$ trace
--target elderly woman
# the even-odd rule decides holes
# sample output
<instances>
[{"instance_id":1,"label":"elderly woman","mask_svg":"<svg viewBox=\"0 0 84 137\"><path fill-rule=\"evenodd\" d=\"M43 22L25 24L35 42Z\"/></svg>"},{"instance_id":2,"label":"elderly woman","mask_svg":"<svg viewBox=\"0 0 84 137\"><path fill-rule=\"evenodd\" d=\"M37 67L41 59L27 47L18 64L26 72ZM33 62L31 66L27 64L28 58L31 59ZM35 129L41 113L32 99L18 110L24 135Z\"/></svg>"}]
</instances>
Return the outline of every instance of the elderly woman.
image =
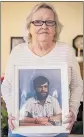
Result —
<instances>
[{"instance_id":1,"label":"elderly woman","mask_svg":"<svg viewBox=\"0 0 84 137\"><path fill-rule=\"evenodd\" d=\"M53 7L45 3L41 3L41 4L36 5L33 9L31 13L27 18L27 25L26 23L27 33L28 35L25 43L20 44L13 49L10 55L8 64L5 75L5 78L2 84L2 94L5 101L9 117L8 120L9 127L11 130L15 128L14 127L13 120L16 119L12 116L11 115L11 110L12 84L13 73L14 65L23 65L25 64L34 66L33 65L39 66L42 65L55 65L56 62L62 63L63 62L67 62L68 64L68 73L69 83L68 87L69 91L69 113L66 117L66 119L65 123L69 123L67 129L71 131L73 125L77 117L78 110L82 93L82 88L83 90L82 84L82 80L80 74L79 66L77 62L72 48L66 44L64 43L58 42L59 35L61 31L62 27L61 23L59 22L57 14ZM58 134L60 135L54 134L34 134L33 136L32 132L30 135L16 134L12 134L10 131L9 137L25 137L23 136L40 137L65 137L69 135L65 134Z\"/></svg>"}]
</instances>

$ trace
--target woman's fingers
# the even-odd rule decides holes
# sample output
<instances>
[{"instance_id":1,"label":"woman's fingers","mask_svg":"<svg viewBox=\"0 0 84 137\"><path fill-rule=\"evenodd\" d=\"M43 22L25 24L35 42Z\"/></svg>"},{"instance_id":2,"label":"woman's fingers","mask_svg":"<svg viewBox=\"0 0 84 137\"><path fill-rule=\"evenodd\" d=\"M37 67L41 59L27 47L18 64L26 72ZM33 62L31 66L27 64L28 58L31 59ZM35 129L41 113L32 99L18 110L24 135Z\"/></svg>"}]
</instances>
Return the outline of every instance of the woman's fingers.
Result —
<instances>
[{"instance_id":1,"label":"woman's fingers","mask_svg":"<svg viewBox=\"0 0 84 137\"><path fill-rule=\"evenodd\" d=\"M68 115L66 115L66 119L67 118L73 117L74 114L70 111Z\"/></svg>"},{"instance_id":2,"label":"woman's fingers","mask_svg":"<svg viewBox=\"0 0 84 137\"><path fill-rule=\"evenodd\" d=\"M67 124L68 122L68 125L66 129L67 130L71 131L72 128L75 121L75 117L74 113L70 111L68 115L66 115L66 120L62 122L64 123L62 124Z\"/></svg>"},{"instance_id":3,"label":"woman's fingers","mask_svg":"<svg viewBox=\"0 0 84 137\"><path fill-rule=\"evenodd\" d=\"M12 120L9 120L8 125L9 123L9 128L12 130L15 128L12 122Z\"/></svg>"},{"instance_id":4,"label":"woman's fingers","mask_svg":"<svg viewBox=\"0 0 84 137\"><path fill-rule=\"evenodd\" d=\"M12 130L15 128L13 121L15 120L15 117L10 116L8 119L9 128Z\"/></svg>"},{"instance_id":5,"label":"woman's fingers","mask_svg":"<svg viewBox=\"0 0 84 137\"><path fill-rule=\"evenodd\" d=\"M63 120L63 124L70 123L73 121L72 118L69 118L64 121Z\"/></svg>"},{"instance_id":6,"label":"woman's fingers","mask_svg":"<svg viewBox=\"0 0 84 137\"><path fill-rule=\"evenodd\" d=\"M72 121L73 122L69 123L67 128L65 129L68 130L71 132L74 122Z\"/></svg>"}]
</instances>

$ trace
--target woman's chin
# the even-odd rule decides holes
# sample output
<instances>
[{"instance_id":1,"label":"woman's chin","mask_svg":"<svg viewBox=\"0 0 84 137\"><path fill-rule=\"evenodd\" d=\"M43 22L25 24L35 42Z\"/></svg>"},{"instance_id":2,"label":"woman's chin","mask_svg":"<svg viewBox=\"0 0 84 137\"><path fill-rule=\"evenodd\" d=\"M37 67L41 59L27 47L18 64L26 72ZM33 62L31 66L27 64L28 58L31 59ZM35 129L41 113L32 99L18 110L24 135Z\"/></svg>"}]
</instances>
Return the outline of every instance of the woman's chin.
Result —
<instances>
[{"instance_id":1,"label":"woman's chin","mask_svg":"<svg viewBox=\"0 0 84 137\"><path fill-rule=\"evenodd\" d=\"M50 41L49 40L49 38L48 37L44 38L46 37L39 37L38 40L44 42Z\"/></svg>"}]
</instances>

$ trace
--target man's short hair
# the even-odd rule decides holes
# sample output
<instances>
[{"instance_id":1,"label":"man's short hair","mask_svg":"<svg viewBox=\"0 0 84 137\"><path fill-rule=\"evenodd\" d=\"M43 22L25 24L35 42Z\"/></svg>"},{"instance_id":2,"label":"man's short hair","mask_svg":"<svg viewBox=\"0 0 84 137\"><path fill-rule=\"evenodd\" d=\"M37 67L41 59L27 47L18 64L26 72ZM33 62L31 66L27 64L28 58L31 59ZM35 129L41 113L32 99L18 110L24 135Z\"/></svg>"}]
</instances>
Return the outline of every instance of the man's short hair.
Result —
<instances>
[{"instance_id":1,"label":"man's short hair","mask_svg":"<svg viewBox=\"0 0 84 137\"><path fill-rule=\"evenodd\" d=\"M37 77L33 80L33 85L35 89L37 85L38 86L45 84L47 82L49 86L49 81L46 77L42 76L39 76Z\"/></svg>"}]
</instances>

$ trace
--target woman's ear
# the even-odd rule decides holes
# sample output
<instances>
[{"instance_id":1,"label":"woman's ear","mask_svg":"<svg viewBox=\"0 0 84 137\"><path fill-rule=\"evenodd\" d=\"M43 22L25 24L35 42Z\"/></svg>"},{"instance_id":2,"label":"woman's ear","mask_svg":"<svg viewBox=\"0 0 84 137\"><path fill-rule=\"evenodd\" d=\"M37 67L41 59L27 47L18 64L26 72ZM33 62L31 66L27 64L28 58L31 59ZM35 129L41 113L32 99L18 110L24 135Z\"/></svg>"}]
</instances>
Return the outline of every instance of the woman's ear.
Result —
<instances>
[{"instance_id":1,"label":"woman's ear","mask_svg":"<svg viewBox=\"0 0 84 137\"><path fill-rule=\"evenodd\" d=\"M54 42L56 42L56 34L55 32L53 39Z\"/></svg>"},{"instance_id":2,"label":"woman's ear","mask_svg":"<svg viewBox=\"0 0 84 137\"><path fill-rule=\"evenodd\" d=\"M30 34L28 31L28 41L31 42L32 38L31 32Z\"/></svg>"}]
</instances>

